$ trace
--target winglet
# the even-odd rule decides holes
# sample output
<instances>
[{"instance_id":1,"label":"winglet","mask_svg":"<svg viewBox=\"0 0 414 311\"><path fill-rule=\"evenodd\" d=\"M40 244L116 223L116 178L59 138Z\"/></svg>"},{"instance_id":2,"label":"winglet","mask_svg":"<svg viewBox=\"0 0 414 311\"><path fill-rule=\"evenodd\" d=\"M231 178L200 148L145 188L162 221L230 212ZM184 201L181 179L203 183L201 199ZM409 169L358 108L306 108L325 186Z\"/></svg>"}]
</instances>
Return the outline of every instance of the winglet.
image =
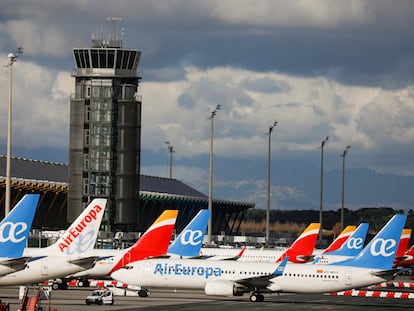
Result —
<instances>
[{"instance_id":1,"label":"winglet","mask_svg":"<svg viewBox=\"0 0 414 311\"><path fill-rule=\"evenodd\" d=\"M278 277L278 276L282 276L289 258L287 255L280 263L277 267L275 271L273 272L273 276Z\"/></svg>"},{"instance_id":2,"label":"winglet","mask_svg":"<svg viewBox=\"0 0 414 311\"><path fill-rule=\"evenodd\" d=\"M187 257L192 257L199 256L201 248L211 211L207 209L201 209L197 214L191 221L181 232L177 238L172 242L168 248L168 254L172 254Z\"/></svg>"},{"instance_id":3,"label":"winglet","mask_svg":"<svg viewBox=\"0 0 414 311\"><path fill-rule=\"evenodd\" d=\"M57 241L49 247L47 253L57 255L69 255L80 256L93 249L98 235L99 229L106 205L108 199L94 199Z\"/></svg>"},{"instance_id":4,"label":"winglet","mask_svg":"<svg viewBox=\"0 0 414 311\"><path fill-rule=\"evenodd\" d=\"M0 257L7 258L15 258L22 257L28 236L30 231L40 195L38 194L26 194L14 207L11 211L0 223L0 235L1 239L0 246Z\"/></svg>"},{"instance_id":5,"label":"winglet","mask_svg":"<svg viewBox=\"0 0 414 311\"><path fill-rule=\"evenodd\" d=\"M133 246L129 248L118 262L114 266L108 275L128 264L135 261L151 257L155 257L167 254L167 252L178 213L178 210L165 210L155 221L139 239Z\"/></svg>"}]
</instances>

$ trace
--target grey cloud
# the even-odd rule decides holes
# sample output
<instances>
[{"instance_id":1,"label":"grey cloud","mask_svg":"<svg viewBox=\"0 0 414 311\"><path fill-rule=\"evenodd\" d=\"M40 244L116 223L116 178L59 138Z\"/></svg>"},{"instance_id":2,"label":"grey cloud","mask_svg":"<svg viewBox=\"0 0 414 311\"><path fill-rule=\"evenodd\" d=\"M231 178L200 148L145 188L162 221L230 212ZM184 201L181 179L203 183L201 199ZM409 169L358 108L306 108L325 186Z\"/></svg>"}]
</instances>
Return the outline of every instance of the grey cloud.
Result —
<instances>
[{"instance_id":1,"label":"grey cloud","mask_svg":"<svg viewBox=\"0 0 414 311\"><path fill-rule=\"evenodd\" d=\"M268 77L261 77L263 78L251 79L246 79L242 81L240 85L247 90L259 92L264 93L284 93L288 92L291 88L290 84L288 82L281 80L274 80Z\"/></svg>"}]
</instances>

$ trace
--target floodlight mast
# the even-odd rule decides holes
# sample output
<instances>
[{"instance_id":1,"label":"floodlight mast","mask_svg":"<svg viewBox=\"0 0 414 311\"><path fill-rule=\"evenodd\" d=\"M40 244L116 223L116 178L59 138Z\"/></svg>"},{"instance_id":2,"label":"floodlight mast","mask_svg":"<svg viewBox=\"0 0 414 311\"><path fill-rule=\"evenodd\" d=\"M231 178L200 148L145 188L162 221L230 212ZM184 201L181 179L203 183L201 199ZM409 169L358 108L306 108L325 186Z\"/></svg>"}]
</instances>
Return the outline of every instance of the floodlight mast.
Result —
<instances>
[{"instance_id":1,"label":"floodlight mast","mask_svg":"<svg viewBox=\"0 0 414 311\"><path fill-rule=\"evenodd\" d=\"M209 179L209 188L208 205L208 209L212 215L212 195L213 189L212 191L213 185L213 122L214 118L219 110L221 109L221 105L218 104L214 110L212 111L210 117L207 119L211 120L210 144L210 158ZM212 216L210 216L208 223L207 233L208 239L208 245L211 245L212 237Z\"/></svg>"},{"instance_id":2,"label":"floodlight mast","mask_svg":"<svg viewBox=\"0 0 414 311\"><path fill-rule=\"evenodd\" d=\"M266 234L265 241L267 245L269 243L270 233L270 189L271 169L270 170L271 162L271 134L278 123L277 121L274 121L273 125L269 127L268 134L267 132L268 138L268 167L267 194L267 199L266 220Z\"/></svg>"},{"instance_id":3,"label":"floodlight mast","mask_svg":"<svg viewBox=\"0 0 414 311\"><path fill-rule=\"evenodd\" d=\"M322 141L320 146L321 150L321 162L320 181L320 202L319 221L320 225L319 238L319 244L321 243L322 239L322 235L323 227L322 223L323 219L323 163L324 151L324 147L326 144L329 138L329 136L325 136L327 137Z\"/></svg>"},{"instance_id":4,"label":"floodlight mast","mask_svg":"<svg viewBox=\"0 0 414 311\"><path fill-rule=\"evenodd\" d=\"M11 154L12 132L12 72L13 64L17 61L17 57L23 53L23 47L18 47L15 53L8 53L9 63L5 66L9 68L9 86L8 93L9 91L8 102L8 121L7 140L6 163L6 183L5 204L5 216L10 212L11 208L10 204L11 200Z\"/></svg>"},{"instance_id":5,"label":"floodlight mast","mask_svg":"<svg viewBox=\"0 0 414 311\"><path fill-rule=\"evenodd\" d=\"M342 179L341 198L341 232L344 228L344 199L345 181L345 158L348 152L348 151L351 147L352 146L348 145L340 156L342 157Z\"/></svg>"},{"instance_id":6,"label":"floodlight mast","mask_svg":"<svg viewBox=\"0 0 414 311\"><path fill-rule=\"evenodd\" d=\"M173 145L171 145L169 141L164 142L166 143L169 151L169 161L170 159L169 166L169 178L172 179L172 154L176 152L175 151L173 147Z\"/></svg>"}]
</instances>

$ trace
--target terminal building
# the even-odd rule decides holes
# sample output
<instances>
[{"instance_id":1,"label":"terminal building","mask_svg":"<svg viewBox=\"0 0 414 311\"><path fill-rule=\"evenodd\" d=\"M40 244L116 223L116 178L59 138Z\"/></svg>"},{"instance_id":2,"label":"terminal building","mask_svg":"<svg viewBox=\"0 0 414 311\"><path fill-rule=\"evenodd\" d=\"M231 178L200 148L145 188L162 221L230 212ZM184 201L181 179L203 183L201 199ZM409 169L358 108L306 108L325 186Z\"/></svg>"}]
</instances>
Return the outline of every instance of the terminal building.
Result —
<instances>
[{"instance_id":1,"label":"terminal building","mask_svg":"<svg viewBox=\"0 0 414 311\"><path fill-rule=\"evenodd\" d=\"M32 227L41 230L59 230L66 229L72 221L67 218L68 206L67 202L69 185L67 181L68 171L68 165L64 164L12 157L11 162L11 204L12 208L26 193L37 193L41 194L38 208L36 212ZM139 201L137 211L137 217L134 232L144 232L165 209L178 209L179 213L175 228L175 232L180 232L199 210L208 207L208 197L195 189L176 179L144 175L140 175L140 182ZM213 199L212 214L212 235L235 235L240 234L240 226L248 209L254 208L255 203ZM4 216L5 196L5 179L6 156L0 156L0 215ZM114 233L110 232L109 238Z\"/></svg>"}]
</instances>

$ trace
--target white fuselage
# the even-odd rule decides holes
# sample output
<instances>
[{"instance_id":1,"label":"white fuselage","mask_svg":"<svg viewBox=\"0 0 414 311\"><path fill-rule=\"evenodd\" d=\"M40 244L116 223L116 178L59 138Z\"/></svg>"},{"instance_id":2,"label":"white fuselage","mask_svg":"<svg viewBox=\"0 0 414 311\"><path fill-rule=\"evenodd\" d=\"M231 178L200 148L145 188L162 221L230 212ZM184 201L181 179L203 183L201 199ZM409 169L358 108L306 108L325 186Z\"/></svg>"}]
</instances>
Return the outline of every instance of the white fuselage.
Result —
<instances>
[{"instance_id":1,"label":"white fuselage","mask_svg":"<svg viewBox=\"0 0 414 311\"><path fill-rule=\"evenodd\" d=\"M84 268L75 264L68 263L68 258L64 256L47 256L28 262L25 269L10 273L6 275L0 276L0 286L9 285L23 285L46 281L47 280L55 278L60 278L83 270Z\"/></svg>"},{"instance_id":2,"label":"white fuselage","mask_svg":"<svg viewBox=\"0 0 414 311\"><path fill-rule=\"evenodd\" d=\"M280 257L288 248L262 249L257 249L247 248L241 257L237 259L237 261L256 262L276 262ZM217 260L233 258L239 254L242 248L212 248L208 247L206 248L202 248L199 255L208 256L212 256L207 260ZM324 250L315 249L312 255L319 255Z\"/></svg>"},{"instance_id":3,"label":"white fuselage","mask_svg":"<svg viewBox=\"0 0 414 311\"><path fill-rule=\"evenodd\" d=\"M277 264L227 261L206 261L194 259L186 260L178 260L172 259L168 260L150 259L133 263L113 273L112 278L130 285L137 285L148 287L184 288L199 289L204 289L207 283L226 280L233 281L238 286L237 280L252 278L271 274L277 269ZM292 264L288 263L285 268L283 275L272 278L264 291L275 292L320 293L350 289L375 284L385 280L371 274L372 270L361 268L340 266Z\"/></svg>"},{"instance_id":4,"label":"white fuselage","mask_svg":"<svg viewBox=\"0 0 414 311\"><path fill-rule=\"evenodd\" d=\"M92 256L103 257L103 260L97 260L95 264L92 268L88 269L80 269L80 267L75 271L65 275L60 276L63 277L69 276L74 277L82 277L99 278L103 278L107 277L114 266L122 257L125 253L127 249L94 249L88 252L82 256ZM24 252L25 256L40 256L45 255L45 248L26 248Z\"/></svg>"}]
</instances>

